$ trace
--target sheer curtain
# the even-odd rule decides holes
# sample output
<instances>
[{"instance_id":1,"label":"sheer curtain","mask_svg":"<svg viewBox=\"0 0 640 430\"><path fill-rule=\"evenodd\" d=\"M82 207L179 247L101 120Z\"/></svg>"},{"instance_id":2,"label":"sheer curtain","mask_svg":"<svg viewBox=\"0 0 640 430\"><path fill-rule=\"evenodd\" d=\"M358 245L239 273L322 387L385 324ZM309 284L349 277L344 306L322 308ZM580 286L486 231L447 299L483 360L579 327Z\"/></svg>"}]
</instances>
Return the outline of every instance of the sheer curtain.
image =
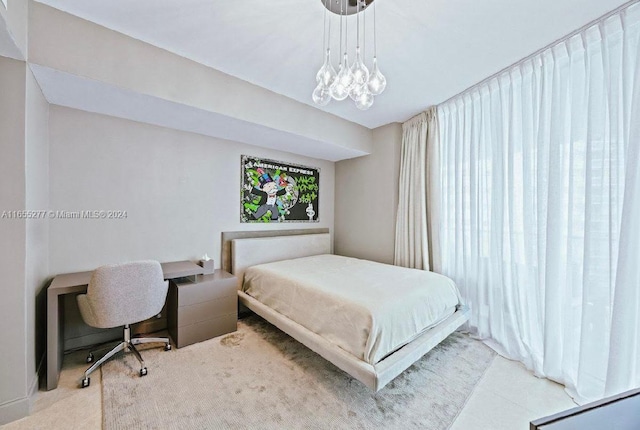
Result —
<instances>
[{"instance_id":1,"label":"sheer curtain","mask_svg":"<svg viewBox=\"0 0 640 430\"><path fill-rule=\"evenodd\" d=\"M624 201L622 214L619 256L616 278L613 308L612 329L606 385L606 394L611 395L628 389L633 385L640 386L640 55L636 57L635 80L631 97L631 123L626 155L627 160Z\"/></svg>"},{"instance_id":2,"label":"sheer curtain","mask_svg":"<svg viewBox=\"0 0 640 430\"><path fill-rule=\"evenodd\" d=\"M400 266L428 270L440 270L440 252L433 249L439 247L439 232L432 228L432 224L437 224L439 213L439 163L427 163L427 160L437 160L439 147L438 142L438 126L435 106L404 123L399 184L399 200L397 213L394 264Z\"/></svg>"},{"instance_id":3,"label":"sheer curtain","mask_svg":"<svg viewBox=\"0 0 640 430\"><path fill-rule=\"evenodd\" d=\"M440 199L442 272L455 280L473 313L468 328L505 356L522 361L537 374L563 383L578 402L585 402L640 385L640 255L640 232L639 137L640 5L636 4L517 65L502 74L439 107L442 194Z\"/></svg>"}]
</instances>

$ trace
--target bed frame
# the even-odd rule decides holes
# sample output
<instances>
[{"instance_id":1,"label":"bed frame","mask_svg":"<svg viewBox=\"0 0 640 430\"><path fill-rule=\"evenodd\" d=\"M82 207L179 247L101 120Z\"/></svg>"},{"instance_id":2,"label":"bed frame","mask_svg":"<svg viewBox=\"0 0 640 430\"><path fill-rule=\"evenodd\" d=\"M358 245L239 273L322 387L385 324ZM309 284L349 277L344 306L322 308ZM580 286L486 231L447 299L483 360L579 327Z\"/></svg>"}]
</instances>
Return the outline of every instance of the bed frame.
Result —
<instances>
[{"instance_id":1,"label":"bed frame","mask_svg":"<svg viewBox=\"0 0 640 430\"><path fill-rule=\"evenodd\" d=\"M230 256L228 264L222 264L239 278L238 293L240 303L364 384L376 393L457 329L469 319L469 309L461 306L456 312L436 326L428 330L412 341L374 365L364 362L356 357L292 320L277 312L241 291L242 281L245 269L251 266L264 263L307 256L331 253L331 238L329 233L304 234L306 230L296 230L292 236L283 232L273 237L263 237L251 238L251 232L242 232L243 238L233 238L235 232L225 234L230 244ZM263 236L265 232L259 232L258 236ZM226 246L223 239L223 253Z\"/></svg>"}]
</instances>

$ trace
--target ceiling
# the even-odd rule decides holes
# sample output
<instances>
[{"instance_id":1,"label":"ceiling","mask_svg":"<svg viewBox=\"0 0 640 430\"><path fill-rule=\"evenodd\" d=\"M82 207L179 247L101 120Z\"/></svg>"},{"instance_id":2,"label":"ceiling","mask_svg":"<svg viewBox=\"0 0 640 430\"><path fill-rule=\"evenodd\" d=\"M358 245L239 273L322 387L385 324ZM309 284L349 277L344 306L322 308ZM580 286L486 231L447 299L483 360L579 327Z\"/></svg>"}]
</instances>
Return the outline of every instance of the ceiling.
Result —
<instances>
[{"instance_id":1,"label":"ceiling","mask_svg":"<svg viewBox=\"0 0 640 430\"><path fill-rule=\"evenodd\" d=\"M11 58L20 60L24 60L22 54L16 45L10 33L7 28L4 18L0 14L0 56L3 56Z\"/></svg>"},{"instance_id":2,"label":"ceiling","mask_svg":"<svg viewBox=\"0 0 640 430\"><path fill-rule=\"evenodd\" d=\"M442 102L489 76L623 4L627 0L377 0L378 54L380 68L388 80L387 89L369 111L359 111L351 101L333 102L321 109L371 129L393 122L402 122L431 106ZM311 93L315 85L315 75L322 62L323 5L321 0L62 0L37 0L41 2L162 48L312 106ZM366 11L369 31L373 9Z\"/></svg>"}]
</instances>

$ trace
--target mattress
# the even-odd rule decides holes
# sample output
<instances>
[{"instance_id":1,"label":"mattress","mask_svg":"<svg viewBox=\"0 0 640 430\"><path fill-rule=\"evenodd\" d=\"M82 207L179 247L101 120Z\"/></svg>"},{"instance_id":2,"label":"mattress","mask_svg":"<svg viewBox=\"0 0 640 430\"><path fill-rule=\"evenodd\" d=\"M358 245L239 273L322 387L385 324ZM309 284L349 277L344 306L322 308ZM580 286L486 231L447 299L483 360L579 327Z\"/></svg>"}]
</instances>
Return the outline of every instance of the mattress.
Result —
<instances>
[{"instance_id":1,"label":"mattress","mask_svg":"<svg viewBox=\"0 0 640 430\"><path fill-rule=\"evenodd\" d=\"M442 275L420 270L410 269L347 257L325 254L252 266L245 271L243 289L245 293L364 361L373 365L454 313L460 301L459 292L453 281Z\"/></svg>"}]
</instances>

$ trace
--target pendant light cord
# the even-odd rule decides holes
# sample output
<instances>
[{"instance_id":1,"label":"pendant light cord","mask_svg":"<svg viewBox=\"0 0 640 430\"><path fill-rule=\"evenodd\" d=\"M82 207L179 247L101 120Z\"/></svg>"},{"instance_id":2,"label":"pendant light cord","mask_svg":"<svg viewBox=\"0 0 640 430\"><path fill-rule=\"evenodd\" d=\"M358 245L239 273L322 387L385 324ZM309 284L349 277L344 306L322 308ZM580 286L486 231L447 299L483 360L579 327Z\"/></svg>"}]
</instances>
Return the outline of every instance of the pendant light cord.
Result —
<instances>
[{"instance_id":1,"label":"pendant light cord","mask_svg":"<svg viewBox=\"0 0 640 430\"><path fill-rule=\"evenodd\" d=\"M374 58L377 58L377 33L376 14L376 2L374 1L373 0L374 16Z\"/></svg>"},{"instance_id":2,"label":"pendant light cord","mask_svg":"<svg viewBox=\"0 0 640 430\"><path fill-rule=\"evenodd\" d=\"M366 30L366 13L365 15L366 9L366 0L362 0L365 1L365 9L361 12L363 12L363 46L362 57L365 61L366 59L366 41L367 37Z\"/></svg>"},{"instance_id":3,"label":"pendant light cord","mask_svg":"<svg viewBox=\"0 0 640 430\"><path fill-rule=\"evenodd\" d=\"M345 0L345 54L347 54L348 48L348 17L347 13L348 5L348 0Z\"/></svg>"},{"instance_id":4,"label":"pendant light cord","mask_svg":"<svg viewBox=\"0 0 640 430\"><path fill-rule=\"evenodd\" d=\"M344 1L340 0L340 56L339 60L341 65L344 52L343 51L343 46L344 48L343 41L343 2Z\"/></svg>"},{"instance_id":5,"label":"pendant light cord","mask_svg":"<svg viewBox=\"0 0 640 430\"><path fill-rule=\"evenodd\" d=\"M331 15L329 15L328 18L328 31L327 46L327 50L330 51L331 47L331 24L332 20L331 19ZM326 5L327 0L325 2L325 9L327 9ZM328 0L329 1L331 1L332 0ZM331 60L330 58L329 61Z\"/></svg>"},{"instance_id":6,"label":"pendant light cord","mask_svg":"<svg viewBox=\"0 0 640 430\"><path fill-rule=\"evenodd\" d=\"M360 32L360 0L357 0L357 12L356 10L357 27L356 48L359 49L360 47L360 39L361 41Z\"/></svg>"},{"instance_id":7,"label":"pendant light cord","mask_svg":"<svg viewBox=\"0 0 640 430\"><path fill-rule=\"evenodd\" d=\"M327 0L324 0L324 5L325 7L323 19L323 58L325 54L327 46L327 33L326 29L327 9Z\"/></svg>"}]
</instances>

